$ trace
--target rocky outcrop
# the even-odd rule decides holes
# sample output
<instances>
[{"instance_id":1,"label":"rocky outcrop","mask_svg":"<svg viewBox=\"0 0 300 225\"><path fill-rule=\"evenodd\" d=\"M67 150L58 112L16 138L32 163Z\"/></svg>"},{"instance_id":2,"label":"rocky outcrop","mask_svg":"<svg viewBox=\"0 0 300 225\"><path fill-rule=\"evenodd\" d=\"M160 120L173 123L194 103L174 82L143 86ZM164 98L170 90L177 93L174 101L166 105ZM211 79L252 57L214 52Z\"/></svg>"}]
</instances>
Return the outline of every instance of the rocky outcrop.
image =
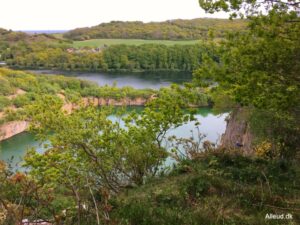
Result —
<instances>
[{"instance_id":1,"label":"rocky outcrop","mask_svg":"<svg viewBox=\"0 0 300 225\"><path fill-rule=\"evenodd\" d=\"M96 106L144 106L148 100L155 98L153 97L148 98L150 99L141 98L143 97L138 97L134 99L126 98L120 99L118 100L110 98L101 98L91 97L87 97L82 99L82 102L83 106L93 105ZM25 121L11 121L13 122L8 122L2 125L0 125L0 141L8 139L12 137L25 131L29 127L29 123ZM67 102L65 102L63 108L62 106L62 110L69 114L75 109L76 109L80 106L78 104ZM61 94L57 96L59 97L65 101L65 96ZM5 116L3 112L0 115L1 118Z\"/></svg>"},{"instance_id":2,"label":"rocky outcrop","mask_svg":"<svg viewBox=\"0 0 300 225\"><path fill-rule=\"evenodd\" d=\"M149 99L141 98L143 97L138 97L134 99L128 98L128 97L117 100L118 99L106 98L99 98L91 97L89 98L83 98L83 102L85 106L91 104L95 106L144 106L148 100Z\"/></svg>"},{"instance_id":3,"label":"rocky outcrop","mask_svg":"<svg viewBox=\"0 0 300 225\"><path fill-rule=\"evenodd\" d=\"M17 89L15 92L15 94L7 96L8 99L12 100L16 98L20 95L23 95L27 93L25 91L21 89Z\"/></svg>"},{"instance_id":4,"label":"rocky outcrop","mask_svg":"<svg viewBox=\"0 0 300 225\"><path fill-rule=\"evenodd\" d=\"M25 121L11 121L13 122L9 122L2 125L0 125L0 141L5 140L23 132L29 127L29 123Z\"/></svg>"},{"instance_id":5,"label":"rocky outcrop","mask_svg":"<svg viewBox=\"0 0 300 225\"><path fill-rule=\"evenodd\" d=\"M245 155L249 155L253 154L253 135L250 130L250 126L248 121L247 110L242 108L238 108L232 112L227 120L227 124L225 133L222 135L221 142L220 146L223 148L232 149L240 149Z\"/></svg>"},{"instance_id":6,"label":"rocky outcrop","mask_svg":"<svg viewBox=\"0 0 300 225\"><path fill-rule=\"evenodd\" d=\"M155 97L150 97L149 99L141 98L143 97L138 97L134 99L128 98L124 98L117 100L118 99L108 98L86 97L83 97L85 98L82 98L81 104L85 107L89 105L98 106L144 106L147 102L148 101L154 98ZM73 110L78 108L79 106L78 104L74 103L65 102L65 103L62 109L68 114L70 114Z\"/></svg>"}]
</instances>

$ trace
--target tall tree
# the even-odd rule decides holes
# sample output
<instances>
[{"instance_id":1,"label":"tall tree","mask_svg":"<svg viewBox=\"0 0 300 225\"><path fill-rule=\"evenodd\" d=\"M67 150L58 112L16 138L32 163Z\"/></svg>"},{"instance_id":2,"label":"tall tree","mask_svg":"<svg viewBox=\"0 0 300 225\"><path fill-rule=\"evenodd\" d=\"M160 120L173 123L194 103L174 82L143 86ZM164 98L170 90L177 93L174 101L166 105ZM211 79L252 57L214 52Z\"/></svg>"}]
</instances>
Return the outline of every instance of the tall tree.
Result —
<instances>
[{"instance_id":1,"label":"tall tree","mask_svg":"<svg viewBox=\"0 0 300 225\"><path fill-rule=\"evenodd\" d=\"M299 135L300 128L299 124L300 96L299 90L300 86L300 20L297 14L297 10L299 10L299 1L222 1L210 1L200 0L200 5L207 11L212 13L221 10L234 13L231 15L236 16L236 11L240 11L240 15L246 15L250 22L248 32L231 34L222 44L218 51L220 58L220 63L216 63L208 58L206 63L195 73L195 78L203 84L203 80L212 80L218 83L216 90L217 94L227 95L228 99L232 100L241 106L246 106L252 109L251 126L257 137L263 140L272 142L272 152L283 156L294 155L299 149ZM259 13L258 9L264 11Z\"/></svg>"}]
</instances>

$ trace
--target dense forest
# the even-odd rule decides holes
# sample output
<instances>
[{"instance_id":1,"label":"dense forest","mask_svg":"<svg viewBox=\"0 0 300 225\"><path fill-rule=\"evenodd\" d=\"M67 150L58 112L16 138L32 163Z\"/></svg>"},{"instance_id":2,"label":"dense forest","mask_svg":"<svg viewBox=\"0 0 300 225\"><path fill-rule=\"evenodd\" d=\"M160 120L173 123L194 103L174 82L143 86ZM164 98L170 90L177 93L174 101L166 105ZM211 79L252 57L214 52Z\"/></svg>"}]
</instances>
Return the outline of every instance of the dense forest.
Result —
<instances>
[{"instance_id":1,"label":"dense forest","mask_svg":"<svg viewBox=\"0 0 300 225\"><path fill-rule=\"evenodd\" d=\"M0 38L2 39L0 47L0 60L4 61L10 66L17 68L23 68L38 69L42 68L49 69L88 71L114 71L118 70L129 71L158 71L162 70L177 71L186 71L190 72L197 68L201 63L203 53L210 54L209 46L205 44L183 45L174 45L168 46L161 44L144 44L139 46L129 45L114 45L96 49L88 47L77 49L73 49L70 41L58 39L50 35L45 34L35 35L30 35L20 32L15 32L3 30Z\"/></svg>"},{"instance_id":2,"label":"dense forest","mask_svg":"<svg viewBox=\"0 0 300 225\"><path fill-rule=\"evenodd\" d=\"M246 28L247 22L243 20L234 20L230 21L225 19L217 19L201 18L203 19L183 20L171 20L163 22L154 22L148 23L138 22L129 22L115 21L88 28L80 28L72 30L64 34L65 38L73 40L84 40L101 38L128 39L141 39L164 40L185 40L208 39L210 31L214 33L215 37L221 38L225 37L226 32L233 31L243 30Z\"/></svg>"},{"instance_id":3,"label":"dense forest","mask_svg":"<svg viewBox=\"0 0 300 225\"><path fill-rule=\"evenodd\" d=\"M18 54L5 61L9 66L21 68L41 68L67 70L94 71L118 71L122 70L127 71L159 71L163 70L174 71L188 71L190 72L197 68L201 63L203 53L209 54L209 48L202 45L182 45L170 46L151 44L147 44L139 46L114 45L107 48L100 52L92 52L87 49L78 52L70 53L63 48L54 47L50 48L43 48L37 49L32 52Z\"/></svg>"}]
</instances>

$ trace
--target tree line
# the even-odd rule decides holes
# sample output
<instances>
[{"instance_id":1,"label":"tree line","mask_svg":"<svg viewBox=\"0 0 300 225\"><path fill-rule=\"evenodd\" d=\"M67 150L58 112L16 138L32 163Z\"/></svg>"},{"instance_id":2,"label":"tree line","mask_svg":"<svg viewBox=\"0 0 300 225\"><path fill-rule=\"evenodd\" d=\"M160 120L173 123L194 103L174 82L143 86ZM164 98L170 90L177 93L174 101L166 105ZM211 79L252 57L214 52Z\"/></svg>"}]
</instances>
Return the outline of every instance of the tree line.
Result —
<instances>
[{"instance_id":1,"label":"tree line","mask_svg":"<svg viewBox=\"0 0 300 225\"><path fill-rule=\"evenodd\" d=\"M113 21L109 23L103 23L99 25L91 27L79 28L70 31L64 34L64 38L74 40L84 40L102 38L137 39L172 40L190 40L203 39L207 38L210 30L214 30L216 37L224 37L226 32L233 31L242 30L246 28L246 22L242 20L233 20L231 21L223 19L218 19L200 18L202 19L184 20L171 20L163 22L155 22L145 23L137 21L135 22L131 22Z\"/></svg>"},{"instance_id":2,"label":"tree line","mask_svg":"<svg viewBox=\"0 0 300 225\"><path fill-rule=\"evenodd\" d=\"M181 45L169 46L153 44L146 44L140 46L118 45L111 46L99 52L93 52L89 50L84 50L77 52L68 52L65 47L48 46L36 48L31 48L29 51L25 49L23 52L19 46L17 51L11 51L5 54L7 64L14 67L23 68L42 68L68 70L93 71L116 71L120 70L129 71L158 71L162 70L185 71L192 71L197 68L198 68L201 63L203 53L208 54L210 49L206 46L198 44L194 45Z\"/></svg>"}]
</instances>

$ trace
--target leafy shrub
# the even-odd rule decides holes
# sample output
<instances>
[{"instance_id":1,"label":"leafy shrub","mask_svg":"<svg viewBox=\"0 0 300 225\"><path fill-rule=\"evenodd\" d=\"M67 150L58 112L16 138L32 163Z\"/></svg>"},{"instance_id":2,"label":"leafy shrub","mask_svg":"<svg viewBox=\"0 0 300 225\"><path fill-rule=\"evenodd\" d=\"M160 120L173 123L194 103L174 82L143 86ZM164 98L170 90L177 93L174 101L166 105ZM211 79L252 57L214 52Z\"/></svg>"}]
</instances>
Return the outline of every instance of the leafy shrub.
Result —
<instances>
[{"instance_id":1,"label":"leafy shrub","mask_svg":"<svg viewBox=\"0 0 300 225\"><path fill-rule=\"evenodd\" d=\"M25 93L27 94L17 96L13 101L13 104L18 108L20 108L31 103L35 98L35 95L31 93Z\"/></svg>"},{"instance_id":2,"label":"leafy shrub","mask_svg":"<svg viewBox=\"0 0 300 225\"><path fill-rule=\"evenodd\" d=\"M203 177L199 176L200 177L195 177L188 180L187 183L184 184L184 188L183 189L184 193L188 194L190 198L198 198L204 195L208 192L209 188L212 185L205 179L207 178Z\"/></svg>"},{"instance_id":3,"label":"leafy shrub","mask_svg":"<svg viewBox=\"0 0 300 225\"><path fill-rule=\"evenodd\" d=\"M8 80L0 76L0 95L9 95L14 93L14 88L13 88Z\"/></svg>"},{"instance_id":4,"label":"leafy shrub","mask_svg":"<svg viewBox=\"0 0 300 225\"><path fill-rule=\"evenodd\" d=\"M0 112L4 110L4 108L10 105L10 100L3 96L0 96Z\"/></svg>"}]
</instances>

